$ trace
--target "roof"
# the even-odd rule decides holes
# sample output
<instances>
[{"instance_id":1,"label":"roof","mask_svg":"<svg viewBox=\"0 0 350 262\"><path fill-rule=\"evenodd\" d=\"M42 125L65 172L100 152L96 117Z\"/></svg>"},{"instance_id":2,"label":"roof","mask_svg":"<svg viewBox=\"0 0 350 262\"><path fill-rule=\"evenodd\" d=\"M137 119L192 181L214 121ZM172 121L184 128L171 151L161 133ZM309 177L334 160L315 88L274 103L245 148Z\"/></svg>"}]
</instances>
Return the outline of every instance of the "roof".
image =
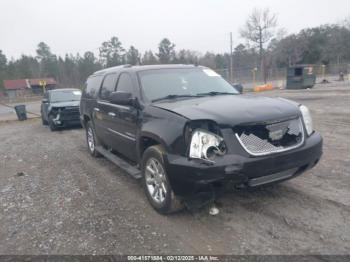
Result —
<instances>
[{"instance_id":1,"label":"roof","mask_svg":"<svg viewBox=\"0 0 350 262\"><path fill-rule=\"evenodd\" d=\"M177 64L161 64L159 65L150 65L136 66L132 66L131 69L135 71L151 70L158 69L167 69L188 68L193 68L202 67L200 66L191 65Z\"/></svg>"},{"instance_id":2,"label":"roof","mask_svg":"<svg viewBox=\"0 0 350 262\"><path fill-rule=\"evenodd\" d=\"M174 64L160 64L156 65L140 65L138 66L124 65L113 67L107 68L93 73L93 75L101 75L118 71L122 69L127 69L133 71L153 70L159 69L184 68L196 68L196 66L194 65Z\"/></svg>"},{"instance_id":3,"label":"roof","mask_svg":"<svg viewBox=\"0 0 350 262\"><path fill-rule=\"evenodd\" d=\"M46 85L55 85L58 83L52 78L40 78L36 79L27 79L29 80L31 85L39 85L39 82L42 81L46 81Z\"/></svg>"},{"instance_id":4,"label":"roof","mask_svg":"<svg viewBox=\"0 0 350 262\"><path fill-rule=\"evenodd\" d=\"M17 80L4 80L4 88L8 90L24 89L29 87L28 86L27 81L24 79L21 79Z\"/></svg>"},{"instance_id":5,"label":"roof","mask_svg":"<svg viewBox=\"0 0 350 262\"><path fill-rule=\"evenodd\" d=\"M58 83L52 78L39 78L37 79L24 79L8 80L4 80L4 86L6 90L10 90L25 89L29 88L32 86L38 86L40 81L42 80L46 81L46 84L49 85L55 85Z\"/></svg>"}]
</instances>

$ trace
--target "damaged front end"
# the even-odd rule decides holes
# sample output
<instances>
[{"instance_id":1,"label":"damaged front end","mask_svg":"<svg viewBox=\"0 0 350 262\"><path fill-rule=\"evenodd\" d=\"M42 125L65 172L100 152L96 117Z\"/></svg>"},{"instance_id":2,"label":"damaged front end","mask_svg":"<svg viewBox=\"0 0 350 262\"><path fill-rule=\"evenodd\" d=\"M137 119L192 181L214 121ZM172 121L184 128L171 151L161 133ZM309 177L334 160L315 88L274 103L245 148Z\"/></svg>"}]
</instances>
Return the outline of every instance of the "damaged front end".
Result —
<instances>
[{"instance_id":1,"label":"damaged front end","mask_svg":"<svg viewBox=\"0 0 350 262\"><path fill-rule=\"evenodd\" d=\"M53 107L51 110L50 115L52 116L51 118L56 127L63 127L69 125L79 125L80 123L80 118L79 107Z\"/></svg>"},{"instance_id":2,"label":"damaged front end","mask_svg":"<svg viewBox=\"0 0 350 262\"><path fill-rule=\"evenodd\" d=\"M212 202L228 189L255 187L287 180L297 176L316 165L321 157L322 153L322 138L319 133L313 131L310 135L306 130L302 114L285 119L272 121L262 121L234 126L220 126L212 121L191 121L185 126L184 137L187 150L184 156L173 154L167 154L167 172L175 194L182 196L188 208L195 208Z\"/></svg>"}]
</instances>

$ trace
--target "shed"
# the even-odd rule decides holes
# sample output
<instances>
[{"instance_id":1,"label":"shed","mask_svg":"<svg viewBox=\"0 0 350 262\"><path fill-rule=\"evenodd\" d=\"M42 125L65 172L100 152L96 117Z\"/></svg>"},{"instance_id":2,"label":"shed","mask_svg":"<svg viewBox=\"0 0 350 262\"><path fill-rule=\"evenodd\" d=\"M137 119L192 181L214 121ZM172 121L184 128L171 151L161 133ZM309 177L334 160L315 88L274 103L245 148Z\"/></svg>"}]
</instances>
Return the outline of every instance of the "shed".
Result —
<instances>
[{"instance_id":1,"label":"shed","mask_svg":"<svg viewBox=\"0 0 350 262\"><path fill-rule=\"evenodd\" d=\"M42 78L38 79L22 79L8 80L4 80L4 87L6 95L10 98L15 98L15 97L23 95L27 93L38 94L42 94L43 90L43 89L40 85L39 81L45 81L46 83L46 89L52 89L56 88L57 82L52 78Z\"/></svg>"}]
</instances>

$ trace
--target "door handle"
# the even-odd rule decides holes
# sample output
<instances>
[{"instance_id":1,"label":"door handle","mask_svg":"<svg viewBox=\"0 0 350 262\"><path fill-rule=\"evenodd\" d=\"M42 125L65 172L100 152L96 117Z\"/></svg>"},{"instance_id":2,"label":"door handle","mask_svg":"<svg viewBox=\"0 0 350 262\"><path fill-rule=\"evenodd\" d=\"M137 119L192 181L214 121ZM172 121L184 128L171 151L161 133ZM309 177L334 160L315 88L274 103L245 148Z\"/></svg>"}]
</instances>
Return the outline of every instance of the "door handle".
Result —
<instances>
[{"instance_id":1,"label":"door handle","mask_svg":"<svg viewBox=\"0 0 350 262\"><path fill-rule=\"evenodd\" d=\"M109 112L108 115L112 117L115 117L117 115L115 113L111 112Z\"/></svg>"},{"instance_id":2,"label":"door handle","mask_svg":"<svg viewBox=\"0 0 350 262\"><path fill-rule=\"evenodd\" d=\"M99 112L101 110L98 108L94 108L94 111Z\"/></svg>"}]
</instances>

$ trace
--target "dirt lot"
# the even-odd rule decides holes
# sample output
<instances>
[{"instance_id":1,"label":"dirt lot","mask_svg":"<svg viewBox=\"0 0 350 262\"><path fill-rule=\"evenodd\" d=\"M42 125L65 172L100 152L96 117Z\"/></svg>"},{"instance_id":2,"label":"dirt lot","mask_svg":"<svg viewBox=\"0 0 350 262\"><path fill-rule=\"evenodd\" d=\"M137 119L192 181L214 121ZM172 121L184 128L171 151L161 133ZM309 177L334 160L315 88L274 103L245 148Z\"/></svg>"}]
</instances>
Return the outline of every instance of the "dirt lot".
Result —
<instances>
[{"instance_id":1,"label":"dirt lot","mask_svg":"<svg viewBox=\"0 0 350 262\"><path fill-rule=\"evenodd\" d=\"M186 211L170 216L160 216L149 206L139 183L126 175L105 159L92 159L87 152L83 129L74 129L51 133L48 128L42 126L39 119L0 124L0 254L185 254L350 254L350 148L350 86L335 87L318 87L312 90L299 91L274 91L263 94L270 96L280 96L293 99L309 106L313 114L315 127L324 136L324 156L316 168L293 180L274 186L253 191L233 191L221 199L222 207L218 216L209 216L206 209L193 213Z\"/></svg>"},{"instance_id":2,"label":"dirt lot","mask_svg":"<svg viewBox=\"0 0 350 262\"><path fill-rule=\"evenodd\" d=\"M41 115L40 114L40 108L41 100L36 100L38 101L21 102L15 103L7 103L3 101L0 101L0 122L7 121L17 120L17 117L16 112L14 108L16 105L20 105L22 104L26 105L27 117L30 118L36 118Z\"/></svg>"}]
</instances>

